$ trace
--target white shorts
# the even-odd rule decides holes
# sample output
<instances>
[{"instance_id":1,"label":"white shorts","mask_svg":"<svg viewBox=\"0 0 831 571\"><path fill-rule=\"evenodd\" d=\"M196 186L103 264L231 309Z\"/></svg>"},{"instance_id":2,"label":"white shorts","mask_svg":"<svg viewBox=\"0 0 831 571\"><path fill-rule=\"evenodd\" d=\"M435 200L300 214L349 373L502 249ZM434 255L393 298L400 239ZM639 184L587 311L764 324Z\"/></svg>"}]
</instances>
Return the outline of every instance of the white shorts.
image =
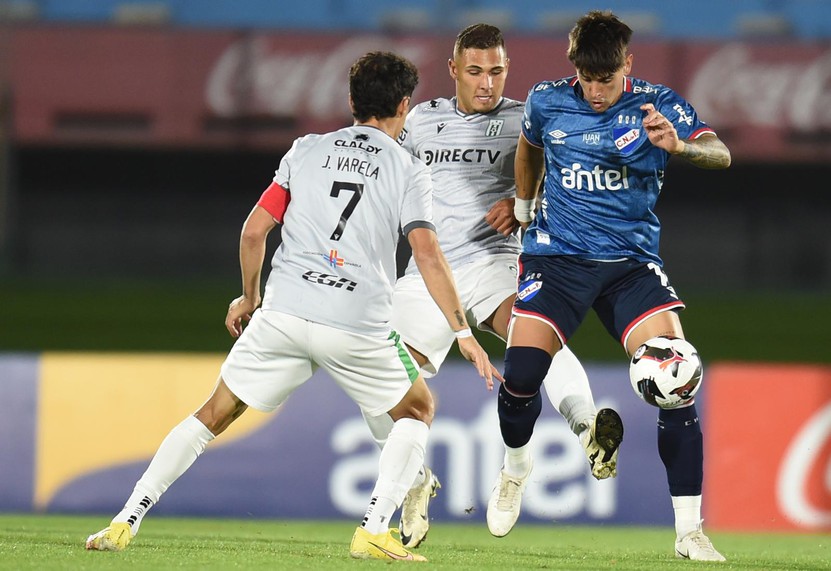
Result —
<instances>
[{"instance_id":1,"label":"white shorts","mask_svg":"<svg viewBox=\"0 0 831 571\"><path fill-rule=\"evenodd\" d=\"M393 294L393 316L391 321L393 329L398 332L405 343L428 358L428 362L423 368L424 377L430 377L437 373L455 339L453 332L442 313L430 295L421 275L405 275L396 282ZM517 254L498 254L475 260L454 270L453 275L468 322L476 326L482 331L494 332L482 322L489 318L505 300L517 292Z\"/></svg>"},{"instance_id":2,"label":"white shorts","mask_svg":"<svg viewBox=\"0 0 831 571\"><path fill-rule=\"evenodd\" d=\"M417 365L397 336L392 334L387 338L357 334L306 320L282 312L257 310L243 333L233 346L221 368L221 376L231 391L246 404L259 411L271 412L286 400L290 394L310 378L318 366L322 367L360 408L368 416L376 416L387 412L400 402L418 377Z\"/></svg>"}]
</instances>

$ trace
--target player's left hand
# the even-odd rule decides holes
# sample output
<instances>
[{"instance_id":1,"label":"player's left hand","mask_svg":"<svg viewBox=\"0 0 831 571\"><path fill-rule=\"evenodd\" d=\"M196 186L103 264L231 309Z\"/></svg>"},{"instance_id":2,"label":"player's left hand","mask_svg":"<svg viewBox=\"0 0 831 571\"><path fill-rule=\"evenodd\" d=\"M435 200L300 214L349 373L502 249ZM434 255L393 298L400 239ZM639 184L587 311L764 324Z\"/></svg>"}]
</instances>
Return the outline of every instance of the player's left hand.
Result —
<instances>
[{"instance_id":1,"label":"player's left hand","mask_svg":"<svg viewBox=\"0 0 831 571\"><path fill-rule=\"evenodd\" d=\"M493 377L504 383L504 379L496 368L490 361L488 355L478 342L474 336L457 339L460 352L465 359L469 361L475 366L481 377L485 379L487 390L493 391Z\"/></svg>"},{"instance_id":2,"label":"player's left hand","mask_svg":"<svg viewBox=\"0 0 831 571\"><path fill-rule=\"evenodd\" d=\"M485 216L485 221L492 227L504 236L508 236L513 233L519 228L519 224L515 217L513 212L514 206L514 198L506 198L498 201L494 204Z\"/></svg>"},{"instance_id":3,"label":"player's left hand","mask_svg":"<svg viewBox=\"0 0 831 571\"><path fill-rule=\"evenodd\" d=\"M255 301L244 296L240 296L232 301L229 305L228 311L225 320L225 325L231 336L237 338L242 334L243 326L243 320L249 321L253 312L259 304Z\"/></svg>"},{"instance_id":4,"label":"player's left hand","mask_svg":"<svg viewBox=\"0 0 831 571\"><path fill-rule=\"evenodd\" d=\"M684 144L679 138L676 130L672 122L655 109L654 104L648 103L639 107L646 115L641 122L650 141L653 145L670 153L675 154L683 150Z\"/></svg>"}]
</instances>

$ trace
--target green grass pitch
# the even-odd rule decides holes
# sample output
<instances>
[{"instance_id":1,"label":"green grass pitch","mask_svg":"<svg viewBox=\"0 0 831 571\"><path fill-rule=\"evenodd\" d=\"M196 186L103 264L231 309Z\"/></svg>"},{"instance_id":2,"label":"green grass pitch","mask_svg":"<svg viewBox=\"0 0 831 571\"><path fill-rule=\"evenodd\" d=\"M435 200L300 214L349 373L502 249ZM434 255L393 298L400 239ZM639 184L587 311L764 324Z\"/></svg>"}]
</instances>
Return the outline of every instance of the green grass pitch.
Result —
<instances>
[{"instance_id":1,"label":"green grass pitch","mask_svg":"<svg viewBox=\"0 0 831 571\"><path fill-rule=\"evenodd\" d=\"M107 524L108 517L0 514L0 569L64 569L71 570L124 569L136 570L191 569L331 569L382 568L387 562L351 560L347 548L357 522L323 521L149 518L126 551L119 553L85 551L84 538ZM428 539L418 551L429 559L425 567L450 570L601 569L653 571L667 569L679 570L713 568L736 570L831 570L831 536L815 534L762 534L710 532L716 546L728 559L727 563L697 563L674 558L672 528L617 527L603 526L520 525L509 535L498 539L490 536L484 524L445 524L438 522L432 526ZM391 563L402 567L409 563Z\"/></svg>"}]
</instances>

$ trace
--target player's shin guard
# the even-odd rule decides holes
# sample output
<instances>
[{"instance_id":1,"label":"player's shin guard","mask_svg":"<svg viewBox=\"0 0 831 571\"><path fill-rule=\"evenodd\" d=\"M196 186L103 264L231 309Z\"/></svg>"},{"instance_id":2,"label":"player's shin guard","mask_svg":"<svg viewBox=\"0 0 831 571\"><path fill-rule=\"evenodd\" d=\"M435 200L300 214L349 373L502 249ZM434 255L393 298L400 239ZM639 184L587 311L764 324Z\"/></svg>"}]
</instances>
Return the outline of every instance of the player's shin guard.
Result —
<instances>
[{"instance_id":1,"label":"player's shin guard","mask_svg":"<svg viewBox=\"0 0 831 571\"><path fill-rule=\"evenodd\" d=\"M506 446L517 449L529 442L537 419L541 413L542 399L539 390L543 379L551 363L551 356L541 349L530 347L511 347L506 350L504 382L499 388L498 411L503 440Z\"/></svg>"},{"instance_id":2,"label":"player's shin guard","mask_svg":"<svg viewBox=\"0 0 831 571\"><path fill-rule=\"evenodd\" d=\"M697 496L701 494L703 477L703 438L698 416L694 405L684 408L668 410L660 409L658 420L658 450L666 469L671 496Z\"/></svg>"}]
</instances>

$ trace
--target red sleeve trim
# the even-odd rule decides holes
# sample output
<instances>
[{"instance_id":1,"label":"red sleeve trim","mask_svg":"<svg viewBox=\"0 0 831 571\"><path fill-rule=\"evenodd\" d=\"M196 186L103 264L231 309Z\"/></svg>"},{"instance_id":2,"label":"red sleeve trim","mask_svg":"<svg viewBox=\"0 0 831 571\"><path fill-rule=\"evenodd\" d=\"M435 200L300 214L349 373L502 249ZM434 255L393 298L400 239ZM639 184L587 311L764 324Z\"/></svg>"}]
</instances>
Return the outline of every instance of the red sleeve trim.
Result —
<instances>
[{"instance_id":1,"label":"red sleeve trim","mask_svg":"<svg viewBox=\"0 0 831 571\"><path fill-rule=\"evenodd\" d=\"M692 140L696 139L705 134L709 134L716 135L715 131L711 128L707 127L703 127L693 132L689 139Z\"/></svg>"},{"instance_id":2,"label":"red sleeve trim","mask_svg":"<svg viewBox=\"0 0 831 571\"><path fill-rule=\"evenodd\" d=\"M281 224L283 223L283 218L291 198L290 192L274 181L269 186L263 193L258 201L257 205L265 209L275 220Z\"/></svg>"}]
</instances>

